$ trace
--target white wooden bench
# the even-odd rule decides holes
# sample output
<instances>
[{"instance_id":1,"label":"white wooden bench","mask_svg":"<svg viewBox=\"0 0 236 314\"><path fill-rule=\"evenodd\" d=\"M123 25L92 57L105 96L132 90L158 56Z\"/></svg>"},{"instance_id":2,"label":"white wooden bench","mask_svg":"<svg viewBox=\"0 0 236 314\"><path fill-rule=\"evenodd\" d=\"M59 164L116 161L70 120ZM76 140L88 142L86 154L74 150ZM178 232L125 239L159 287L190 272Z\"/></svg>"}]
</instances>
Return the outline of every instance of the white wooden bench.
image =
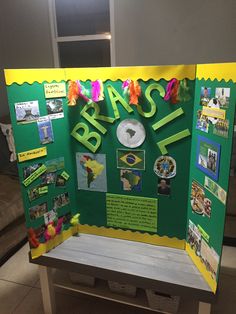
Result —
<instances>
[{"instance_id":1,"label":"white wooden bench","mask_svg":"<svg viewBox=\"0 0 236 314\"><path fill-rule=\"evenodd\" d=\"M56 313L56 308L54 294L54 290L55 286L75 291L75 286L68 283L57 283L53 282L51 274L51 268L55 268L62 269L69 272L76 272L105 280L110 280L133 285L143 289L151 289L168 294L196 300L199 302L199 314L210 314L211 306L217 296L211 290L194 264L184 250L175 249L157 246L136 242L85 234L81 234L77 237L72 237L49 252L36 259L30 259L31 262L40 265L40 280L45 314L52 314ZM79 287L78 292L103 298L144 308L148 308L147 304L140 301L136 303L134 297L129 303L129 298L117 295L110 293L102 288L97 287L93 288Z\"/></svg>"}]
</instances>

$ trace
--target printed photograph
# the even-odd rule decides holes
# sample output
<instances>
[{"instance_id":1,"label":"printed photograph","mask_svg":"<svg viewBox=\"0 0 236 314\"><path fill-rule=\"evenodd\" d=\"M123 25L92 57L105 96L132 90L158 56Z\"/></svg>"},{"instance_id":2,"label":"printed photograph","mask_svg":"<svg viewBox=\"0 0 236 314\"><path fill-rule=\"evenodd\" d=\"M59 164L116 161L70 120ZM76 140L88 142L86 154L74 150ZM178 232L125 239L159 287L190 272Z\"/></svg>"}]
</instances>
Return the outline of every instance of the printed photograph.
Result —
<instances>
[{"instance_id":1,"label":"printed photograph","mask_svg":"<svg viewBox=\"0 0 236 314\"><path fill-rule=\"evenodd\" d=\"M120 171L120 179L122 183L122 187L124 191L136 191L141 192L141 172L137 170L133 170L123 169L121 170Z\"/></svg>"},{"instance_id":2,"label":"printed photograph","mask_svg":"<svg viewBox=\"0 0 236 314\"><path fill-rule=\"evenodd\" d=\"M169 196L171 192L170 183L170 179L159 178L158 181L158 194L163 195L165 195Z\"/></svg>"},{"instance_id":3,"label":"printed photograph","mask_svg":"<svg viewBox=\"0 0 236 314\"><path fill-rule=\"evenodd\" d=\"M197 120L196 129L198 129L206 133L208 133L209 129L209 121L207 116L203 115L202 114L202 110L198 110L197 115Z\"/></svg>"},{"instance_id":4,"label":"printed photograph","mask_svg":"<svg viewBox=\"0 0 236 314\"><path fill-rule=\"evenodd\" d=\"M23 178L25 179L29 177L32 173L42 166L42 163L37 163L32 165L31 165L23 168Z\"/></svg>"},{"instance_id":5,"label":"printed photograph","mask_svg":"<svg viewBox=\"0 0 236 314\"><path fill-rule=\"evenodd\" d=\"M228 138L229 126L229 120L218 119L218 121L213 126L213 134L226 138Z\"/></svg>"},{"instance_id":6,"label":"printed photograph","mask_svg":"<svg viewBox=\"0 0 236 314\"><path fill-rule=\"evenodd\" d=\"M61 99L47 99L46 102L47 112L50 117L50 119L55 119L62 118L64 117L63 106L63 100Z\"/></svg>"},{"instance_id":7,"label":"printed photograph","mask_svg":"<svg viewBox=\"0 0 236 314\"><path fill-rule=\"evenodd\" d=\"M204 214L204 210L205 206L204 202L205 196L204 188L197 182L196 181L192 181L191 192L191 198L190 203L191 201L191 206L194 212L198 214Z\"/></svg>"},{"instance_id":8,"label":"printed photograph","mask_svg":"<svg viewBox=\"0 0 236 314\"><path fill-rule=\"evenodd\" d=\"M53 184L56 182L56 174L53 172L49 173L45 173L41 176L42 180L42 185L46 185Z\"/></svg>"},{"instance_id":9,"label":"printed photograph","mask_svg":"<svg viewBox=\"0 0 236 314\"><path fill-rule=\"evenodd\" d=\"M201 93L200 104L204 106L207 106L211 98L211 88L207 87L201 87Z\"/></svg>"},{"instance_id":10,"label":"printed photograph","mask_svg":"<svg viewBox=\"0 0 236 314\"><path fill-rule=\"evenodd\" d=\"M175 176L176 174L176 164L175 160L172 157L168 156L159 156L161 157L157 158L154 164L154 169L153 169L157 176L161 177L162 178L171 178Z\"/></svg>"},{"instance_id":11,"label":"printed photograph","mask_svg":"<svg viewBox=\"0 0 236 314\"><path fill-rule=\"evenodd\" d=\"M57 175L56 180L55 186L58 187L65 187L66 183L66 181L61 175Z\"/></svg>"},{"instance_id":12,"label":"printed photograph","mask_svg":"<svg viewBox=\"0 0 236 314\"><path fill-rule=\"evenodd\" d=\"M219 256L216 252L212 247L210 248L208 244L202 238L201 249L201 253L200 251L202 261L205 265L207 270L210 272L213 279L216 280L216 276L218 271L219 261Z\"/></svg>"},{"instance_id":13,"label":"printed photograph","mask_svg":"<svg viewBox=\"0 0 236 314\"><path fill-rule=\"evenodd\" d=\"M209 176L216 180L218 179L219 172L220 152L220 144L214 142L207 138L200 136L198 136L197 151L197 163L196 165L198 168Z\"/></svg>"},{"instance_id":14,"label":"printed photograph","mask_svg":"<svg viewBox=\"0 0 236 314\"><path fill-rule=\"evenodd\" d=\"M45 225L47 225L52 222L57 218L57 214L56 210L52 210L44 214L44 221Z\"/></svg>"},{"instance_id":15,"label":"printed photograph","mask_svg":"<svg viewBox=\"0 0 236 314\"><path fill-rule=\"evenodd\" d=\"M52 123L49 117L47 116L43 117L40 117L37 122L39 135L41 145L42 144L48 144L54 142L54 138L53 134Z\"/></svg>"},{"instance_id":16,"label":"printed photograph","mask_svg":"<svg viewBox=\"0 0 236 314\"><path fill-rule=\"evenodd\" d=\"M32 122L37 121L40 116L39 108L39 104L38 101L28 101L30 102L25 102L15 103L15 110L17 123L28 123Z\"/></svg>"},{"instance_id":17,"label":"printed photograph","mask_svg":"<svg viewBox=\"0 0 236 314\"><path fill-rule=\"evenodd\" d=\"M226 88L218 87L220 88L216 88L215 96L217 99L219 103L220 107L220 108L224 109L222 108L228 108L229 104L230 96L230 88Z\"/></svg>"},{"instance_id":18,"label":"printed photograph","mask_svg":"<svg viewBox=\"0 0 236 314\"><path fill-rule=\"evenodd\" d=\"M190 220L189 221L188 232L187 237L187 241L190 245L193 250L194 250L196 255L199 256L201 255L201 234L196 225Z\"/></svg>"},{"instance_id":19,"label":"printed photograph","mask_svg":"<svg viewBox=\"0 0 236 314\"><path fill-rule=\"evenodd\" d=\"M44 215L47 211L47 203L45 202L43 203L42 203L38 205L34 206L29 209L30 219L33 220L34 220Z\"/></svg>"},{"instance_id":20,"label":"printed photograph","mask_svg":"<svg viewBox=\"0 0 236 314\"><path fill-rule=\"evenodd\" d=\"M39 193L39 186L36 186L36 187L29 189L27 192L29 200L32 201L40 197L41 195Z\"/></svg>"},{"instance_id":21,"label":"printed photograph","mask_svg":"<svg viewBox=\"0 0 236 314\"><path fill-rule=\"evenodd\" d=\"M65 157L59 157L51 160L47 160L45 163L46 167L47 167L47 171L48 173L53 172L55 172L64 168L65 167L64 158Z\"/></svg>"},{"instance_id":22,"label":"printed photograph","mask_svg":"<svg viewBox=\"0 0 236 314\"><path fill-rule=\"evenodd\" d=\"M67 205L68 203L69 205L69 197L68 192L61 194L57 196L54 198L53 199L53 209L56 210L54 209L60 208Z\"/></svg>"}]
</instances>

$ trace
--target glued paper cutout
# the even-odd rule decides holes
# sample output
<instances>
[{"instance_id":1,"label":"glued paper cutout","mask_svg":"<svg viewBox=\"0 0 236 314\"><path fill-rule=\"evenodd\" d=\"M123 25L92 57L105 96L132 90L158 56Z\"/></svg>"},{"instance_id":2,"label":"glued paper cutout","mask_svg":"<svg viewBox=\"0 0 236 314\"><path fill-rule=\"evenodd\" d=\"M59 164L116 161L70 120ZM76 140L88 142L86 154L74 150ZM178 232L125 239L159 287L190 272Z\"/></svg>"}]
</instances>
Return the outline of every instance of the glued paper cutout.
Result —
<instances>
[{"instance_id":1,"label":"glued paper cutout","mask_svg":"<svg viewBox=\"0 0 236 314\"><path fill-rule=\"evenodd\" d=\"M35 170L22 182L25 187L27 187L29 185L45 172L47 169L48 168L44 165L41 165L40 167Z\"/></svg>"},{"instance_id":2,"label":"glued paper cutout","mask_svg":"<svg viewBox=\"0 0 236 314\"><path fill-rule=\"evenodd\" d=\"M117 168L131 169L140 170L145 170L145 151L143 150L131 150L121 149L117 149Z\"/></svg>"},{"instance_id":3,"label":"glued paper cutout","mask_svg":"<svg viewBox=\"0 0 236 314\"><path fill-rule=\"evenodd\" d=\"M54 184L56 181L56 174L53 172L48 172L42 175L42 182L43 186L45 183L45 185Z\"/></svg>"},{"instance_id":4,"label":"glued paper cutout","mask_svg":"<svg viewBox=\"0 0 236 314\"><path fill-rule=\"evenodd\" d=\"M141 172L137 170L133 170L123 169L121 170L120 171L120 179L122 183L123 190L126 191L136 191L141 192L142 184L141 176Z\"/></svg>"},{"instance_id":5,"label":"glued paper cutout","mask_svg":"<svg viewBox=\"0 0 236 314\"><path fill-rule=\"evenodd\" d=\"M210 248L206 242L202 239L201 244L201 249L200 253L201 259L205 265L206 269L210 272L213 279L216 280L216 276L218 271L219 261L219 256L216 252L212 247Z\"/></svg>"},{"instance_id":6,"label":"glued paper cutout","mask_svg":"<svg viewBox=\"0 0 236 314\"><path fill-rule=\"evenodd\" d=\"M210 199L209 198L205 198L205 194L204 189L197 181L192 181L191 193L191 197L190 202L191 202L191 206L194 212L200 215L211 217L211 205L212 203Z\"/></svg>"},{"instance_id":7,"label":"glued paper cutout","mask_svg":"<svg viewBox=\"0 0 236 314\"><path fill-rule=\"evenodd\" d=\"M127 147L131 148L135 148L140 146L144 142L146 135L145 129L141 122L138 121L134 119L125 119L118 125L116 134L118 139L121 144Z\"/></svg>"},{"instance_id":8,"label":"glued paper cutout","mask_svg":"<svg viewBox=\"0 0 236 314\"><path fill-rule=\"evenodd\" d=\"M65 83L51 83L49 84L44 84L45 99L46 98L53 98L62 97L66 97L66 87Z\"/></svg>"},{"instance_id":9,"label":"glued paper cutout","mask_svg":"<svg viewBox=\"0 0 236 314\"><path fill-rule=\"evenodd\" d=\"M39 186L38 191L39 195L47 194L48 192L48 186Z\"/></svg>"},{"instance_id":10,"label":"glued paper cutout","mask_svg":"<svg viewBox=\"0 0 236 314\"><path fill-rule=\"evenodd\" d=\"M218 87L220 88L216 88L215 95L215 96L217 99L220 105L220 108L228 108L229 104L230 96L230 88L226 88Z\"/></svg>"},{"instance_id":11,"label":"glued paper cutout","mask_svg":"<svg viewBox=\"0 0 236 314\"><path fill-rule=\"evenodd\" d=\"M44 221L45 225L47 225L52 222L57 218L57 214L55 210L52 210L44 214Z\"/></svg>"},{"instance_id":12,"label":"glued paper cutout","mask_svg":"<svg viewBox=\"0 0 236 314\"><path fill-rule=\"evenodd\" d=\"M172 177L176 176L176 163L174 159L172 157L168 156L159 156L161 157L157 158L154 164L154 169L153 169L157 176L158 176L161 178L174 178Z\"/></svg>"},{"instance_id":13,"label":"glued paper cutout","mask_svg":"<svg viewBox=\"0 0 236 314\"><path fill-rule=\"evenodd\" d=\"M164 195L169 196L171 194L170 179L160 178L158 180L158 186L157 193L160 195Z\"/></svg>"},{"instance_id":14,"label":"glued paper cutout","mask_svg":"<svg viewBox=\"0 0 236 314\"><path fill-rule=\"evenodd\" d=\"M157 232L157 204L158 200L153 198L140 197L123 195L115 194L111 194L107 193L106 196L107 223L107 226L114 227L131 229L145 231L153 232Z\"/></svg>"},{"instance_id":15,"label":"glued paper cutout","mask_svg":"<svg viewBox=\"0 0 236 314\"><path fill-rule=\"evenodd\" d=\"M209 107L203 107L202 112L202 114L210 118L214 118L214 119L210 119L210 120L214 125L217 121L215 119L221 119L225 120L225 114L226 114L225 110Z\"/></svg>"},{"instance_id":16,"label":"glued paper cutout","mask_svg":"<svg viewBox=\"0 0 236 314\"><path fill-rule=\"evenodd\" d=\"M196 255L199 256L200 256L201 252L201 234L196 225L190 220L189 221L188 232L187 239L187 243L188 241L191 247L195 252Z\"/></svg>"},{"instance_id":17,"label":"glued paper cutout","mask_svg":"<svg viewBox=\"0 0 236 314\"><path fill-rule=\"evenodd\" d=\"M64 168L65 166L64 157L59 157L51 160L47 160L45 163L46 167L47 167L47 171L48 173L53 172L55 172Z\"/></svg>"},{"instance_id":18,"label":"glued paper cutout","mask_svg":"<svg viewBox=\"0 0 236 314\"><path fill-rule=\"evenodd\" d=\"M226 138L228 138L229 126L229 120L225 120L219 119L218 120L213 126L213 134Z\"/></svg>"},{"instance_id":19,"label":"glued paper cutout","mask_svg":"<svg viewBox=\"0 0 236 314\"><path fill-rule=\"evenodd\" d=\"M55 185L57 187L65 187L66 183L66 181L61 175L57 175Z\"/></svg>"},{"instance_id":20,"label":"glued paper cutout","mask_svg":"<svg viewBox=\"0 0 236 314\"><path fill-rule=\"evenodd\" d=\"M198 110L197 115L197 122L196 129L200 130L206 133L208 133L209 129L209 122L208 117L202 114L202 110Z\"/></svg>"},{"instance_id":21,"label":"glued paper cutout","mask_svg":"<svg viewBox=\"0 0 236 314\"><path fill-rule=\"evenodd\" d=\"M60 194L53 198L53 209L55 210L59 208L63 207L69 204L70 201L69 198L68 192L67 192Z\"/></svg>"},{"instance_id":22,"label":"glued paper cutout","mask_svg":"<svg viewBox=\"0 0 236 314\"><path fill-rule=\"evenodd\" d=\"M78 153L76 153L77 174L78 186L78 190L86 190L93 191L106 192L107 190L107 186L106 163L106 154Z\"/></svg>"},{"instance_id":23,"label":"glued paper cutout","mask_svg":"<svg viewBox=\"0 0 236 314\"><path fill-rule=\"evenodd\" d=\"M67 181L70 177L70 175L65 171L64 170L61 174L61 178L62 177Z\"/></svg>"},{"instance_id":24,"label":"glued paper cutout","mask_svg":"<svg viewBox=\"0 0 236 314\"><path fill-rule=\"evenodd\" d=\"M170 122L183 114L184 114L184 112L182 108L178 108L178 109L166 116L165 117L154 124L153 123L152 127L155 132L156 130Z\"/></svg>"},{"instance_id":25,"label":"glued paper cutout","mask_svg":"<svg viewBox=\"0 0 236 314\"><path fill-rule=\"evenodd\" d=\"M220 151L220 144L210 140L210 139L200 136L198 136L197 149L197 155L196 166L202 171L215 180L218 180L219 173Z\"/></svg>"},{"instance_id":26,"label":"glued paper cutout","mask_svg":"<svg viewBox=\"0 0 236 314\"><path fill-rule=\"evenodd\" d=\"M25 152L18 153L18 161L21 162L37 158L42 157L47 155L47 149L46 147L42 147L42 148L33 149Z\"/></svg>"},{"instance_id":27,"label":"glued paper cutout","mask_svg":"<svg viewBox=\"0 0 236 314\"><path fill-rule=\"evenodd\" d=\"M46 104L47 112L51 120L53 119L57 119L62 118L64 117L63 106L63 100L61 99L48 99L50 100L46 100Z\"/></svg>"},{"instance_id":28,"label":"glued paper cutout","mask_svg":"<svg viewBox=\"0 0 236 314\"><path fill-rule=\"evenodd\" d=\"M200 104L203 106L208 106L208 104L211 98L211 88L207 87L201 87L201 99Z\"/></svg>"},{"instance_id":29,"label":"glued paper cutout","mask_svg":"<svg viewBox=\"0 0 236 314\"><path fill-rule=\"evenodd\" d=\"M40 117L37 122L39 135L41 144L45 144L52 143L54 140L52 125L52 123L49 117L47 116L43 116L45 117Z\"/></svg>"},{"instance_id":30,"label":"glued paper cutout","mask_svg":"<svg viewBox=\"0 0 236 314\"><path fill-rule=\"evenodd\" d=\"M222 188L215 182L209 178L205 176L204 187L210 192L217 198L225 205L226 203L227 198L227 194L225 190Z\"/></svg>"},{"instance_id":31,"label":"glued paper cutout","mask_svg":"<svg viewBox=\"0 0 236 314\"><path fill-rule=\"evenodd\" d=\"M32 165L31 165L23 168L23 178L25 179L29 177L32 173L42 166L42 163L37 163Z\"/></svg>"},{"instance_id":32,"label":"glued paper cutout","mask_svg":"<svg viewBox=\"0 0 236 314\"><path fill-rule=\"evenodd\" d=\"M47 203L45 202L40 204L39 204L30 208L29 211L31 221L32 220L34 220L44 215L47 211Z\"/></svg>"},{"instance_id":33,"label":"glued paper cutout","mask_svg":"<svg viewBox=\"0 0 236 314\"><path fill-rule=\"evenodd\" d=\"M37 100L36 101L32 101L26 102L15 103L15 107L16 119L17 123L28 123L37 121L40 115L39 108L39 104Z\"/></svg>"}]
</instances>

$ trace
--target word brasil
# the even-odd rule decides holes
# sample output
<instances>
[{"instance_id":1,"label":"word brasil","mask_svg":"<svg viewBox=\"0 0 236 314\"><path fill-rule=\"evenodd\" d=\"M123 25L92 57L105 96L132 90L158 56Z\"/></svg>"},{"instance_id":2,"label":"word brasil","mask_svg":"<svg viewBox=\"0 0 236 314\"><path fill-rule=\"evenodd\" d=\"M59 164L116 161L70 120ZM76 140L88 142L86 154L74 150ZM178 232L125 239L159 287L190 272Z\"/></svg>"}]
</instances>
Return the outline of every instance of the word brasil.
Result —
<instances>
[{"instance_id":1,"label":"word brasil","mask_svg":"<svg viewBox=\"0 0 236 314\"><path fill-rule=\"evenodd\" d=\"M120 114L118 108L118 103L122 105L123 107L129 114L133 112L132 108L127 102L116 90L113 86L109 85L108 84L107 89L109 97L114 113L114 117L105 116L100 114L100 108L98 104L94 102L88 104L84 106L81 112L81 116L87 121L103 135L108 131L99 121L107 122L108 123L113 124L116 120L120 119ZM82 122L78 122L74 127L71 134L74 138L88 149L94 153L95 153L100 146L102 141L101 136L98 132L90 131L88 125ZM145 91L145 96L150 106L150 111L143 111L142 107L139 103L137 106L138 113L142 116L146 118L150 118L154 116L157 110L157 106L153 99L151 95L152 91L157 90L162 98L163 98L165 94L165 90L161 85L157 83L153 83L148 86ZM189 129L184 129L184 130L173 135L161 141L157 142L157 145L163 155L168 153L166 146L182 139L190 135ZM167 124L178 117L184 114L183 108L178 108L178 109L169 114L157 122L152 125L152 129L155 131ZM93 113L89 115L88 110L93 107Z\"/></svg>"}]
</instances>

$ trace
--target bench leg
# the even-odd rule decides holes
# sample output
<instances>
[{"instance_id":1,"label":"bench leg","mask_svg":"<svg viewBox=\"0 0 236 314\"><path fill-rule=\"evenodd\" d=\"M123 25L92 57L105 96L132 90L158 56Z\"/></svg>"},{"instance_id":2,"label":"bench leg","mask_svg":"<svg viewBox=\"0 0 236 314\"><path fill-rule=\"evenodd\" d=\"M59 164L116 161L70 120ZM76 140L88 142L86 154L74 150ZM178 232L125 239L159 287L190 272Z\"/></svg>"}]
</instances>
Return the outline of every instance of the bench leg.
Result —
<instances>
[{"instance_id":1,"label":"bench leg","mask_svg":"<svg viewBox=\"0 0 236 314\"><path fill-rule=\"evenodd\" d=\"M199 302L199 305L198 314L210 314L211 312L211 304L202 302Z\"/></svg>"},{"instance_id":2,"label":"bench leg","mask_svg":"<svg viewBox=\"0 0 236 314\"><path fill-rule=\"evenodd\" d=\"M39 272L41 288L42 298L43 302L44 312L46 314L55 314L56 312L55 294L53 285L52 278L51 269L48 267L43 266L39 266Z\"/></svg>"}]
</instances>

